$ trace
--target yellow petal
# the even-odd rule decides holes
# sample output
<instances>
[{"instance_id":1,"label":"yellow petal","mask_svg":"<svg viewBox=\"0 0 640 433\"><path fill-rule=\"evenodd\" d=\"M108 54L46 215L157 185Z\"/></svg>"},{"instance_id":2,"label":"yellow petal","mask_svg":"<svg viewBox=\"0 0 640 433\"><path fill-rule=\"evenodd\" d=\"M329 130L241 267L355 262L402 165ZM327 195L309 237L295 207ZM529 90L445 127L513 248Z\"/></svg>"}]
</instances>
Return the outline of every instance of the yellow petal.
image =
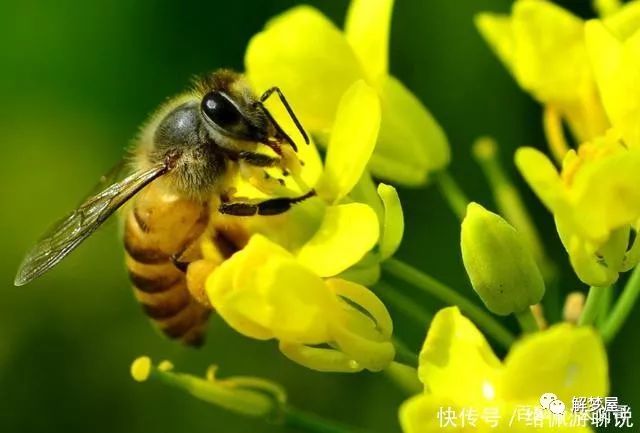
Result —
<instances>
[{"instance_id":1,"label":"yellow petal","mask_svg":"<svg viewBox=\"0 0 640 433\"><path fill-rule=\"evenodd\" d=\"M586 240L575 233L575 225L560 218L556 218L556 227L561 240L569 256L572 267L581 281L590 286L605 287L615 283L618 277L618 270L616 269L607 267L597 255L593 247L587 244Z\"/></svg>"},{"instance_id":2,"label":"yellow petal","mask_svg":"<svg viewBox=\"0 0 640 433\"><path fill-rule=\"evenodd\" d=\"M551 392L557 395L560 400L570 403L575 396L606 396L608 391L608 370L606 353L601 339L592 328L577 328L567 324L559 324L545 331L528 336L516 343L506 358L502 392L505 399L520 400L537 399L544 393Z\"/></svg>"},{"instance_id":3,"label":"yellow petal","mask_svg":"<svg viewBox=\"0 0 640 433\"><path fill-rule=\"evenodd\" d=\"M610 33L600 21L592 20L585 25L585 36L592 65L605 109L613 125L621 131L626 143L630 147L640 147L640 125L637 119L640 112L640 43L640 32L635 33L623 43Z\"/></svg>"},{"instance_id":4,"label":"yellow petal","mask_svg":"<svg viewBox=\"0 0 640 433\"><path fill-rule=\"evenodd\" d=\"M366 73L369 80L372 84L378 84L387 73L388 67L389 38L393 0L352 0L347 15L345 26L345 33L346 37L359 59Z\"/></svg>"},{"instance_id":5,"label":"yellow petal","mask_svg":"<svg viewBox=\"0 0 640 433\"><path fill-rule=\"evenodd\" d=\"M514 65L512 65L514 54L514 38L511 17L505 15L489 13L480 13L475 18L475 24L481 34L498 57L511 72Z\"/></svg>"},{"instance_id":6,"label":"yellow petal","mask_svg":"<svg viewBox=\"0 0 640 433\"><path fill-rule=\"evenodd\" d=\"M356 184L349 195L349 196L353 201L363 203L368 205L374 209L380 220L383 220L384 216L384 207L379 195L375 184L369 172L365 171L360 179Z\"/></svg>"},{"instance_id":7,"label":"yellow petal","mask_svg":"<svg viewBox=\"0 0 640 433\"><path fill-rule=\"evenodd\" d=\"M266 294L264 305L258 308L267 308L274 313L268 325L277 339L282 341L297 342L308 344L319 344L328 341L328 324L333 316L333 311L337 308L337 304L322 280L306 268L292 260L279 262L278 266L268 267L260 275L261 280L254 283L262 286L260 291ZM249 317L253 317L251 310L246 310L245 314Z\"/></svg>"},{"instance_id":8,"label":"yellow petal","mask_svg":"<svg viewBox=\"0 0 640 433\"><path fill-rule=\"evenodd\" d=\"M273 86L280 86L305 127L312 131L326 131L331 127L340 99L346 90L356 81L364 77L364 73L351 47L342 33L327 18L314 8L307 6L298 6L276 17L269 22L264 30L253 37L249 43L245 58L245 66L248 78L256 91L261 92Z\"/></svg>"},{"instance_id":9,"label":"yellow petal","mask_svg":"<svg viewBox=\"0 0 640 433\"><path fill-rule=\"evenodd\" d=\"M441 310L436 314L431 324L420 355L419 377L429 392L439 396L449 398L461 404L468 402L475 403L492 401L495 397L498 375L501 364L484 337L476 327L466 317L462 316L457 307L449 307Z\"/></svg>"},{"instance_id":10,"label":"yellow petal","mask_svg":"<svg viewBox=\"0 0 640 433\"><path fill-rule=\"evenodd\" d=\"M607 28L620 40L624 40L631 36L637 30L640 28L640 2L633 1L624 4L621 8L614 13L608 15L602 20ZM614 0L615 4L619 0Z\"/></svg>"},{"instance_id":11,"label":"yellow petal","mask_svg":"<svg viewBox=\"0 0 640 433\"><path fill-rule=\"evenodd\" d=\"M551 161L541 152L533 148L523 147L517 150L515 156L515 162L521 174L532 189L549 210L555 213L566 208L566 199L564 191L564 187L559 174Z\"/></svg>"},{"instance_id":12,"label":"yellow petal","mask_svg":"<svg viewBox=\"0 0 640 433\"><path fill-rule=\"evenodd\" d=\"M297 263L291 254L262 236L254 235L245 248L228 259L208 278L206 285L207 292L212 303L222 318L233 328L244 335L258 339L267 339L274 338L297 342L316 344L327 341L327 322L332 316L331 312L337 308L337 304L322 280L310 271Z\"/></svg>"},{"instance_id":13,"label":"yellow petal","mask_svg":"<svg viewBox=\"0 0 640 433\"><path fill-rule=\"evenodd\" d=\"M513 62L514 72L522 87L530 91L542 102L558 101L571 102L592 91L593 81L588 64L588 59L584 41L582 20L559 6L547 1L531 0L519 0L514 5L512 27L515 40L515 48Z\"/></svg>"},{"instance_id":14,"label":"yellow petal","mask_svg":"<svg viewBox=\"0 0 640 433\"><path fill-rule=\"evenodd\" d=\"M584 231L590 234L594 241L604 241L613 230L635 223L640 216L640 161L640 148L635 148L628 151L623 151L597 160L584 165L575 175L572 187L572 195L575 205L575 212Z\"/></svg>"},{"instance_id":15,"label":"yellow petal","mask_svg":"<svg viewBox=\"0 0 640 433\"><path fill-rule=\"evenodd\" d=\"M279 346L280 351L288 358L293 361L310 369L323 372L345 372L349 373L362 371L363 367L344 353L338 350L330 348L312 347L295 343L281 342Z\"/></svg>"},{"instance_id":16,"label":"yellow petal","mask_svg":"<svg viewBox=\"0 0 640 433\"><path fill-rule=\"evenodd\" d=\"M377 177L404 185L413 186L424 184L427 180L429 173L445 168L448 164L450 159L450 150L448 140L439 124L424 106L402 83L392 76L388 76L383 83L381 97L382 107L382 121L377 145L369 165L371 172Z\"/></svg>"},{"instance_id":17,"label":"yellow petal","mask_svg":"<svg viewBox=\"0 0 640 433\"><path fill-rule=\"evenodd\" d=\"M379 238L379 226L376 214L369 206L359 203L351 203L342 205L328 207L322 225L316 233L301 249L297 255L300 262L316 272L320 277L327 277L336 275L358 262L369 251L373 248Z\"/></svg>"},{"instance_id":18,"label":"yellow petal","mask_svg":"<svg viewBox=\"0 0 640 433\"><path fill-rule=\"evenodd\" d=\"M361 177L374 149L380 125L380 103L376 92L363 81L358 81L349 88L340 101L326 156L324 172L316 188L319 195L328 201L334 203L345 197L354 187Z\"/></svg>"},{"instance_id":19,"label":"yellow petal","mask_svg":"<svg viewBox=\"0 0 640 433\"><path fill-rule=\"evenodd\" d=\"M352 304L356 304L366 311L370 317L374 319L376 327L383 339L390 339L393 331L391 316L383 303L376 295L364 286L338 278L333 278L326 281L329 288L338 296L348 299Z\"/></svg>"},{"instance_id":20,"label":"yellow petal","mask_svg":"<svg viewBox=\"0 0 640 433\"><path fill-rule=\"evenodd\" d=\"M392 186L382 183L378 185L378 193L384 205L384 219L382 223L381 238L379 244L380 259L384 260L390 257L396 252L400 245L402 240L404 229L404 221L402 208L399 197L396 190Z\"/></svg>"}]
</instances>

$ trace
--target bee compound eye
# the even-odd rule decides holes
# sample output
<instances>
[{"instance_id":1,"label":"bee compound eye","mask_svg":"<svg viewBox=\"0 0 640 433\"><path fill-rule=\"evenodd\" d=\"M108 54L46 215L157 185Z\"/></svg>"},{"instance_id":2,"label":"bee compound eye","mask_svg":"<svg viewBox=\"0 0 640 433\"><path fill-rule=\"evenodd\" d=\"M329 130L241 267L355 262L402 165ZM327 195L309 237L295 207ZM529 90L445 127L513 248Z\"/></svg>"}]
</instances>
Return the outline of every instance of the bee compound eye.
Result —
<instances>
[{"instance_id":1,"label":"bee compound eye","mask_svg":"<svg viewBox=\"0 0 640 433\"><path fill-rule=\"evenodd\" d=\"M241 114L231 101L226 96L219 92L216 91L206 94L202 101L202 112L214 123L225 130L236 125L241 122L242 118Z\"/></svg>"}]
</instances>

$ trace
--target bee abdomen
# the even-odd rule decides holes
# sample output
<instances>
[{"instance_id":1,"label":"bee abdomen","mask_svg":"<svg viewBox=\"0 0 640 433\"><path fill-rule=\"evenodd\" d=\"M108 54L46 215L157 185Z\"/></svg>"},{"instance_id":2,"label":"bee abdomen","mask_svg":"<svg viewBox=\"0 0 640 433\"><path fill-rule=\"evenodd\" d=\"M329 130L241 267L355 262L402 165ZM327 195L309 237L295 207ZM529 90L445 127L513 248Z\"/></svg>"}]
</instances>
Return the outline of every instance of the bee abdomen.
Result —
<instances>
[{"instance_id":1,"label":"bee abdomen","mask_svg":"<svg viewBox=\"0 0 640 433\"><path fill-rule=\"evenodd\" d=\"M148 189L143 190L126 215L124 240L126 252L126 263L136 298L140 303L145 313L166 336L179 340L185 344L195 346L203 342L205 327L210 309L195 300L187 288L186 274L175 264L176 260L189 262L198 258L200 237L205 231L208 221L208 213L205 205L162 193L152 186Z\"/></svg>"}]
</instances>

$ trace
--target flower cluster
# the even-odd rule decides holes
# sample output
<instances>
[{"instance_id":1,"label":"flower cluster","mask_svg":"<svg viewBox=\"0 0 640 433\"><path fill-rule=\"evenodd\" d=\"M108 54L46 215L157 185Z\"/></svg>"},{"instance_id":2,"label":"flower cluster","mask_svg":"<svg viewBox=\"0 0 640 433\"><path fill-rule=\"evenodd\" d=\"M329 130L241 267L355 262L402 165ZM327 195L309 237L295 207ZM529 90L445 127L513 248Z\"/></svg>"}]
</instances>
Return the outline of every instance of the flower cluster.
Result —
<instances>
[{"instance_id":1,"label":"flower cluster","mask_svg":"<svg viewBox=\"0 0 640 433\"><path fill-rule=\"evenodd\" d=\"M258 339L276 339L283 354L298 363L316 370L354 372L364 369L380 371L393 360L395 351L391 343L392 323L386 308L379 299L362 284L374 284L379 276L380 262L393 254L400 244L403 230L402 209L394 187L382 184L375 189L366 168L376 143L380 122L380 105L375 91L360 79L347 88L336 109L336 118L330 134L324 164L320 163L316 151L307 149L303 165L296 167L297 156L289 154L291 179L285 182L286 188L314 188L317 196L296 205L292 211L278 218L268 217L254 218L232 224L241 226L249 240L243 248L213 268L204 284L208 302L230 326L246 336ZM237 185L242 194L251 194L252 185ZM225 230L225 222L218 222L218 230ZM205 244L204 252L216 249Z\"/></svg>"},{"instance_id":2,"label":"flower cluster","mask_svg":"<svg viewBox=\"0 0 640 433\"><path fill-rule=\"evenodd\" d=\"M453 306L439 311L433 319L420 354L418 374L425 391L407 400L400 409L400 420L405 433L416 433L438 431L442 428L438 416L439 408L474 408L481 413L485 408L503 416L492 420L479 419L475 426L469 426L458 431L476 432L509 429L516 431L557 431L558 427L544 429L531 426L527 427L526 420L518 419L514 425L509 416L517 406L528 405L538 407L540 398L543 394L551 392L561 400L570 402L574 396L585 395L605 397L608 390L608 371L606 353L600 337L591 329L562 324L524 338L513 346L503 362L498 359L479 330ZM589 427L569 428L567 421L566 430L589 432Z\"/></svg>"},{"instance_id":3,"label":"flower cluster","mask_svg":"<svg viewBox=\"0 0 640 433\"><path fill-rule=\"evenodd\" d=\"M429 174L447 167L450 157L449 146L443 131L425 107L398 79L388 73L389 35L393 0L352 0L343 32L317 10L308 6L296 7L272 19L264 30L250 41L245 60L247 76L257 90L266 89L278 83L292 103L306 127L322 140L335 127L337 107L344 92L358 80L363 80L374 90L382 111L380 131L374 152L368 164L372 173L378 177L406 185L420 185L427 181Z\"/></svg>"},{"instance_id":4,"label":"flower cluster","mask_svg":"<svg viewBox=\"0 0 640 433\"><path fill-rule=\"evenodd\" d=\"M518 170L555 219L556 229L579 279L591 286L588 297L575 291L566 299L563 322L549 326L541 303L546 292L558 291L557 268L546 255L532 218L499 161L496 143L489 138L476 141L474 154L487 178L502 216L468 200L445 169L451 159L445 134L424 106L389 72L388 53L392 0L352 0L343 32L313 7L298 6L274 18L249 43L245 60L248 78L258 92L278 84L314 140L307 146L283 150L282 167L241 169L235 194L253 198L268 195L299 196L316 191L283 215L239 219L216 214L212 235L202 242L203 261L189 265L189 288L199 301L212 307L229 326L248 338L277 341L279 350L289 359L310 369L326 372L385 371L415 394L401 405L398 416L404 433L442 431L444 415L469 409L492 416L451 428L456 431L592 431L585 423L569 424L574 415L557 410L561 426L532 426L526 419L503 417L525 406L545 410L542 398L548 394L561 405L577 396L604 397L610 389L605 345L622 326L640 292L640 188L640 79L640 0L622 5L614 0L596 2L602 18L585 21L547 0L516 0L511 15L483 13L476 17L477 28L522 87L544 106L544 126L554 160L533 147L520 147L514 157ZM484 305L393 257L403 238L404 226L402 206L394 186L374 182L373 177L405 186L421 186L433 177L460 220L460 253L470 284ZM139 358L131 369L136 381L155 377L206 401L243 414L266 417L275 415L314 431L337 431L313 416L300 424L278 385L258 378L202 379L175 372L166 362L154 368L148 358ZM429 330L418 357L393 332L392 318L378 295ZM434 315L396 285L397 279L449 305ZM624 272L636 268L613 307L600 300ZM295 126L282 105L268 108L288 133ZM518 336L495 317L514 314L522 332ZM233 251L221 254L217 234L236 239ZM500 360L484 335L506 348L507 356ZM562 124L566 124L576 146L565 135Z\"/></svg>"},{"instance_id":5,"label":"flower cluster","mask_svg":"<svg viewBox=\"0 0 640 433\"><path fill-rule=\"evenodd\" d=\"M483 13L476 19L481 32L513 73L521 86L552 111L567 121L579 145L575 150L558 144L561 125L548 131L548 139L557 158L562 164L559 172L544 154L531 148L520 149L516 155L516 164L526 180L554 216L560 237L569 255L574 269L582 281L593 286L607 286L618 280L618 274L637 265L638 246L633 241L640 215L640 198L635 187L640 180L640 160L638 155L640 140L640 127L636 120L640 115L640 107L637 96L640 91L635 73L639 68L640 2L631 2L603 18L584 21L548 1L517 0L510 17Z\"/></svg>"}]
</instances>

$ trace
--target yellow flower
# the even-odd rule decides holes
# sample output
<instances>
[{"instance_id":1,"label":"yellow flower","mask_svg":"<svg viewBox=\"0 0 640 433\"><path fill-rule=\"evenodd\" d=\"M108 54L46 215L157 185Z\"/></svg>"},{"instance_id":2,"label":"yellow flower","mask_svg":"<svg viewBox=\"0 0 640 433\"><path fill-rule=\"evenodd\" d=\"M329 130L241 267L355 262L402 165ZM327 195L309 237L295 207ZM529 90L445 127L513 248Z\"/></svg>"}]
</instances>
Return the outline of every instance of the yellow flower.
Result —
<instances>
[{"instance_id":1,"label":"yellow flower","mask_svg":"<svg viewBox=\"0 0 640 433\"><path fill-rule=\"evenodd\" d=\"M294 255L260 235L253 235L247 246L220 265L209 277L206 283L206 290L212 305L226 322L237 331L249 337L263 340L276 339L282 352L292 360L315 370L352 372L364 369L378 371L384 368L394 359L394 349L390 341L392 330L391 318L381 301L364 286L337 278L325 280L299 262Z\"/></svg>"},{"instance_id":2,"label":"yellow flower","mask_svg":"<svg viewBox=\"0 0 640 433\"><path fill-rule=\"evenodd\" d=\"M403 231L403 215L398 195L393 187L382 184L375 188L366 169L377 139L380 122L380 103L375 90L359 79L344 92L336 109L336 119L330 134L324 166L320 163L312 144L304 156L301 145L299 156L305 163L296 165L297 155L287 155L291 175L281 188L298 195L309 190L308 181L317 195L299 203L284 215L241 219L216 215L216 226L222 229L240 224L249 243L225 260L218 260L204 283L207 298L210 304L231 327L249 338L278 340L281 352L295 362L315 370L352 372L364 370L380 371L393 360L395 352L390 340L392 329L391 319L382 302L362 284L377 282L380 272L380 262L393 254L400 244ZM252 197L264 178L260 171L257 181L239 184L237 193ZM215 257L213 241L206 239L203 248L206 257ZM287 116L276 108L274 112L279 121Z\"/></svg>"},{"instance_id":3,"label":"yellow flower","mask_svg":"<svg viewBox=\"0 0 640 433\"><path fill-rule=\"evenodd\" d=\"M388 41L393 0L353 0L348 14L344 34L319 12L310 6L296 7L272 19L263 31L253 37L248 46L245 61L247 76L257 90L264 90L275 84L281 87L306 127L317 136L325 137L339 119L336 113L342 96L357 80L363 80L375 90L381 104L382 122L375 150L368 165L373 175L407 185L418 185L425 182L429 173L446 167L450 158L447 140L441 128L416 97L388 72Z\"/></svg>"},{"instance_id":4,"label":"yellow flower","mask_svg":"<svg viewBox=\"0 0 640 433\"><path fill-rule=\"evenodd\" d=\"M518 0L514 3L511 16L488 13L479 14L476 18L476 23L479 30L500 59L514 76L520 86L546 107L546 118L558 116L567 121L578 142L586 141L604 132L609 125L601 104L589 62L584 37L584 24L582 20L553 3L543 0ZM565 150L555 149L561 158ZM559 131L557 125L551 135Z\"/></svg>"},{"instance_id":5,"label":"yellow flower","mask_svg":"<svg viewBox=\"0 0 640 433\"><path fill-rule=\"evenodd\" d=\"M295 254L300 263L312 269L319 277L332 277L346 272L345 278L365 284L373 284L379 278L379 262L391 256L399 247L403 230L403 217L399 198L394 188L381 183L376 190L366 171L366 166L373 151L380 123L380 105L374 90L362 81L357 81L349 87L342 97L337 109L337 116L329 141L324 167L313 157L318 153L308 150L299 176L293 175L303 186L293 195L307 192L306 182L312 182L318 197L309 199L295 206L285 215L249 218L238 222L238 218L219 218L221 224L242 224L248 234L260 233ZM260 194L245 185L245 189L238 188L240 195L255 196Z\"/></svg>"},{"instance_id":6,"label":"yellow flower","mask_svg":"<svg viewBox=\"0 0 640 433\"><path fill-rule=\"evenodd\" d=\"M636 230L640 215L640 192L637 187L640 182L640 148L628 148L612 130L606 135L581 145L577 152L572 150L565 156L560 174L545 155L533 148L520 148L516 154L516 164L527 182L549 210L553 213L560 238L569 255L573 268L581 280L592 286L608 286L616 281L619 273L627 270L638 264L640 246L637 241L628 249L631 230Z\"/></svg>"},{"instance_id":7,"label":"yellow flower","mask_svg":"<svg viewBox=\"0 0 640 433\"><path fill-rule=\"evenodd\" d=\"M409 399L400 408L400 419L404 433L417 433L443 431L438 417L440 410L450 408L459 415L463 408L477 410L477 425L461 427L459 419L456 427L447 427L453 431L478 432L503 431L590 431L588 427L570 428L571 415L567 413L563 418L567 425L563 428L549 426L551 416L546 412L543 427L526 426L524 421L515 420L510 428L509 424L513 412L524 406L541 411L539 400L543 393L554 393L570 410L573 397L605 397L608 391L607 357L604 347L596 332L589 328L576 328L568 324L556 325L545 331L529 335L515 344L503 362L498 359L479 330L453 306L438 312L433 320L420 354L418 375L425 388L423 393Z\"/></svg>"},{"instance_id":8,"label":"yellow flower","mask_svg":"<svg viewBox=\"0 0 640 433\"><path fill-rule=\"evenodd\" d=\"M602 20L592 20L586 23L586 41L592 65L605 109L613 127L619 130L627 147L640 147L640 123L637 119L640 114L640 81L637 74L640 69L640 2L630 2L618 12Z\"/></svg>"}]
</instances>

